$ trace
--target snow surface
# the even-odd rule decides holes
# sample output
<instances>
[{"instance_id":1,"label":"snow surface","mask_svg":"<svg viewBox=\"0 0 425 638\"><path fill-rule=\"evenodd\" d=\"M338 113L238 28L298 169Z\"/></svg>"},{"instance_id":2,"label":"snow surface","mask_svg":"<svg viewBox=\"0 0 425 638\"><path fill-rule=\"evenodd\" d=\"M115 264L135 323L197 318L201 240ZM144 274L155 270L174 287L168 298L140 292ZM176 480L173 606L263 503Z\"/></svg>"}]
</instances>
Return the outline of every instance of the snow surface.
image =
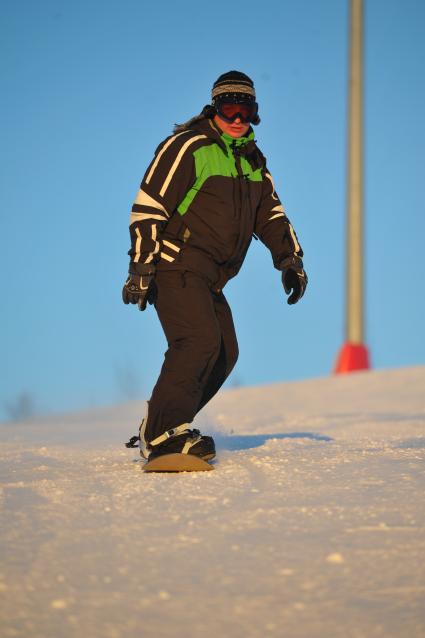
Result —
<instances>
[{"instance_id":1,"label":"snow surface","mask_svg":"<svg viewBox=\"0 0 425 638\"><path fill-rule=\"evenodd\" d=\"M123 442L136 432L143 403L132 403L107 409L65 415L0 426L2 498L0 597L2 637L61 638L196 638L205 634L234 638L267 637L304 638L425 637L425 509L424 505L425 395L425 367L419 367L223 391L201 414L196 425L215 434L219 451L215 471L201 474L145 475L136 451L124 449Z\"/></svg>"}]
</instances>

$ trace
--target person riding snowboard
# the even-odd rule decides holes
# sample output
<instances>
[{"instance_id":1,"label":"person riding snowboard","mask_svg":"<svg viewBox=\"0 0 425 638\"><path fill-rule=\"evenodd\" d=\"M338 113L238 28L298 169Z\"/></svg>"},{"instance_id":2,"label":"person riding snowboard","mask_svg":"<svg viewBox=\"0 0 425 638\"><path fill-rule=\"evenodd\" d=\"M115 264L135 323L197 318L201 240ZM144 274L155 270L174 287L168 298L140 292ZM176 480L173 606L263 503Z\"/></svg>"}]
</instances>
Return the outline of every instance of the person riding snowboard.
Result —
<instances>
[{"instance_id":1,"label":"person riding snowboard","mask_svg":"<svg viewBox=\"0 0 425 638\"><path fill-rule=\"evenodd\" d=\"M215 456L214 440L189 427L197 414L218 391L232 370L238 358L238 347L231 311L223 292L225 285L240 269L253 236L258 237L270 250L275 268L282 272L282 282L290 304L296 303L304 294L308 280L303 265L303 250L278 196L264 157L256 144L251 126L260 123L253 81L241 71L231 71L219 76L213 85L211 103L203 108L202 112L185 123L174 127L174 132L159 145L142 181L131 212L130 223L131 240L129 274L122 292L124 304L135 304L144 311L148 302L154 305L168 343L165 359L137 436L141 455L150 460L163 454L176 453L195 455L207 461Z\"/></svg>"}]
</instances>

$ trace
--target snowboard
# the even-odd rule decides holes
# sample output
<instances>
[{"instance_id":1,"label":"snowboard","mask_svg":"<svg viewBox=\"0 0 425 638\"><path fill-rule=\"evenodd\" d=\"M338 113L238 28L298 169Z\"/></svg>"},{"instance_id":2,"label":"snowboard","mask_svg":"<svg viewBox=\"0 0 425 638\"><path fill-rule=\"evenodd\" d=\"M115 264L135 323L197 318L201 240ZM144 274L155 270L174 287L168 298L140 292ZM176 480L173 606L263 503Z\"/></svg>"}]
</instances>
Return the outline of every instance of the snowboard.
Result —
<instances>
[{"instance_id":1,"label":"snowboard","mask_svg":"<svg viewBox=\"0 0 425 638\"><path fill-rule=\"evenodd\" d=\"M169 454L164 454L149 461L149 459L143 467L143 471L148 472L183 472L206 471L210 471L214 469L212 465L206 461L194 455L178 453L173 453Z\"/></svg>"}]
</instances>

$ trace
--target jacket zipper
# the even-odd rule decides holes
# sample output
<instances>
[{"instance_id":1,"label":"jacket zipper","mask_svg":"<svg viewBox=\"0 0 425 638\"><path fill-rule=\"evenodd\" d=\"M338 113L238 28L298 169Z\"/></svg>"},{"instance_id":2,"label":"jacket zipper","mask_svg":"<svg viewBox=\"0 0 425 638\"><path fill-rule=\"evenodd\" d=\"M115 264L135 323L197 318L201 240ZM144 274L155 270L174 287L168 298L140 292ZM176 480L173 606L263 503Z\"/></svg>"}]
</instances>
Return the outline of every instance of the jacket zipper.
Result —
<instances>
[{"instance_id":1,"label":"jacket zipper","mask_svg":"<svg viewBox=\"0 0 425 638\"><path fill-rule=\"evenodd\" d=\"M248 228L247 227L250 222L250 216L247 214L243 215L243 190L242 181L249 181L242 171L240 153L236 145L236 140L234 140L231 145L232 152L235 159L235 164L238 175L239 205L238 217L240 225L239 240L236 245L233 257L228 261L228 265L233 266L239 263L243 259L250 242L250 233L247 233ZM245 184L245 190L249 188L249 184ZM247 194L249 198L249 189Z\"/></svg>"}]
</instances>

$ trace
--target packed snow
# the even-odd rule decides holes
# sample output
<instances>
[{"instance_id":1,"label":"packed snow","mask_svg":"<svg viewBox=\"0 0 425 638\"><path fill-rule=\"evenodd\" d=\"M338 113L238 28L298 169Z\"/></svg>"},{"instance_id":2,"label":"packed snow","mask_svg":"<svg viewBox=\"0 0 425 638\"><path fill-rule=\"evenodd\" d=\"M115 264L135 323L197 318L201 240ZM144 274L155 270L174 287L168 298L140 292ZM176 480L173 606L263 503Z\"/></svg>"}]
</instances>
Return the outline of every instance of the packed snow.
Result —
<instances>
[{"instance_id":1,"label":"packed snow","mask_svg":"<svg viewBox=\"0 0 425 638\"><path fill-rule=\"evenodd\" d=\"M125 450L123 443L135 433L144 408L142 402L0 426L2 498L0 595L1 599L1 635L7 638L197 638L205 633L226 638L276 637L283 638L414 638L425 637L425 452L425 366L222 391L199 416L195 425L215 436L219 453L213 473L145 474L136 450Z\"/></svg>"}]
</instances>

